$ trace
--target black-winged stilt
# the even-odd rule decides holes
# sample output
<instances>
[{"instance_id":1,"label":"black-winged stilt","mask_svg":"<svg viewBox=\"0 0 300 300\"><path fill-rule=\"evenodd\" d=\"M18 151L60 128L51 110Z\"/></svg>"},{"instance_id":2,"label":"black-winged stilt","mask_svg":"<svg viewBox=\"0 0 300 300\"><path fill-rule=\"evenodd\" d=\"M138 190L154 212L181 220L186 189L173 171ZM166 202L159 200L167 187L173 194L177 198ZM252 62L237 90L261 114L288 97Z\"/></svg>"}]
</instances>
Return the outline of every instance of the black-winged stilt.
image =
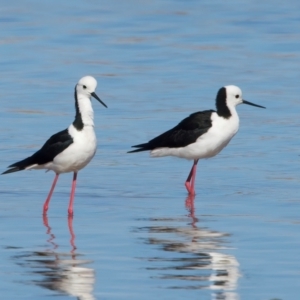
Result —
<instances>
[{"instance_id":1,"label":"black-winged stilt","mask_svg":"<svg viewBox=\"0 0 300 300\"><path fill-rule=\"evenodd\" d=\"M56 174L51 188L43 207L43 213L46 214L50 200L59 176L61 173L74 172L70 200L68 210L68 215L73 215L73 206L75 191L77 176L78 171L85 167L91 160L95 154L97 145L96 136L94 130L94 115L90 97L96 98L102 104L107 107L105 103L101 101L95 92L97 85L97 81L92 76L86 76L81 78L75 87L75 105L76 113L74 122L68 128L53 135L48 139L41 149L28 158L17 162L9 166L7 171L1 174L6 174L23 170L36 169L45 169L54 171Z\"/></svg>"},{"instance_id":2,"label":"black-winged stilt","mask_svg":"<svg viewBox=\"0 0 300 300\"><path fill-rule=\"evenodd\" d=\"M208 110L194 113L180 122L177 126L154 138L147 143L131 146L138 149L127 152L131 153L150 150L151 157L174 156L187 159L194 160L193 165L185 183L186 189L190 195L195 195L195 183L197 164L199 159L208 158L215 156L226 146L239 129L239 118L236 110L236 106L242 103L258 107L265 108L265 107L247 101L242 98L242 92L240 88L233 85L229 85L219 89L216 99L216 111L212 110Z\"/></svg>"}]
</instances>

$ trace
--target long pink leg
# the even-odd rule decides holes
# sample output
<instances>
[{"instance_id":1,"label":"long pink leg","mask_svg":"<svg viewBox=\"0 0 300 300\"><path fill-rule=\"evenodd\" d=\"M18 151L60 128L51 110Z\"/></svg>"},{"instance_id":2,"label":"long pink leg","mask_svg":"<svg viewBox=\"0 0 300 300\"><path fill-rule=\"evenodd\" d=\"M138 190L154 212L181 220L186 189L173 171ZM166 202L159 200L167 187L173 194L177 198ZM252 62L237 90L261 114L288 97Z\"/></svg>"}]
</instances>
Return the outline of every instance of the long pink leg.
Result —
<instances>
[{"instance_id":1,"label":"long pink leg","mask_svg":"<svg viewBox=\"0 0 300 300\"><path fill-rule=\"evenodd\" d=\"M77 176L77 172L74 172L72 186L71 192L69 205L68 209L68 213L69 215L73 215L73 207L75 192Z\"/></svg>"},{"instance_id":2,"label":"long pink leg","mask_svg":"<svg viewBox=\"0 0 300 300\"><path fill-rule=\"evenodd\" d=\"M194 163L187 178L185 184L187 190L189 194L191 194L191 190L190 181L192 176L194 165Z\"/></svg>"},{"instance_id":3,"label":"long pink leg","mask_svg":"<svg viewBox=\"0 0 300 300\"><path fill-rule=\"evenodd\" d=\"M43 215L46 215L47 212L49 207L49 203L55 187L59 176L59 174L56 174L56 175L54 179L53 183L47 198L44 204L43 209Z\"/></svg>"},{"instance_id":4,"label":"long pink leg","mask_svg":"<svg viewBox=\"0 0 300 300\"><path fill-rule=\"evenodd\" d=\"M198 160L195 160L194 163L193 173L191 181L192 189L194 192L195 195L195 181L196 177L197 167Z\"/></svg>"},{"instance_id":5,"label":"long pink leg","mask_svg":"<svg viewBox=\"0 0 300 300\"><path fill-rule=\"evenodd\" d=\"M188 176L186 180L186 182L190 182L192 175L194 166L194 162L193 165Z\"/></svg>"},{"instance_id":6,"label":"long pink leg","mask_svg":"<svg viewBox=\"0 0 300 300\"><path fill-rule=\"evenodd\" d=\"M190 172L185 183L186 188L187 190L190 195L195 195L195 191L194 188L196 172L198 160L194 160L194 162ZM190 183L192 180L192 184Z\"/></svg>"}]
</instances>

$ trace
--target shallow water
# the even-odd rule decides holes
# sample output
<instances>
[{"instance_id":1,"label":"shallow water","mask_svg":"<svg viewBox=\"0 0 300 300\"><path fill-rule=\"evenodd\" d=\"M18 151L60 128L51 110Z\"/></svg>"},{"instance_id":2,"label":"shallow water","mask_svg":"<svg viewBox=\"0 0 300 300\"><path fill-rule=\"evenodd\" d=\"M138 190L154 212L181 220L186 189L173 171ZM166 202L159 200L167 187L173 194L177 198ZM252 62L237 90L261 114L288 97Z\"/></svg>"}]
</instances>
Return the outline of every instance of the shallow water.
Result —
<instances>
[{"instance_id":1,"label":"shallow water","mask_svg":"<svg viewBox=\"0 0 300 300\"><path fill-rule=\"evenodd\" d=\"M74 1L45 3L34 0L5 3L1 7L0 72L1 162L2 169L38 149L50 135L67 127L74 117L73 88L80 77L90 74L98 79L97 93L108 106L108 110L94 102L96 127L99 148L91 164L79 173L75 202L75 217L68 220L67 210L72 174L61 175L54 194L47 219L41 216L42 205L53 179L53 174L41 171L23 172L2 176L0 188L0 288L3 299L156 299L298 299L300 264L298 257L300 242L299 219L299 152L298 148L300 55L299 13L300 5L297 1L201 1ZM241 123L239 133L217 157L199 162L195 199L187 198L183 184L192 163L174 158L152 159L145 153L126 155L131 145L143 142L168 129L192 112L213 108L215 95L220 86L234 84L242 87L244 99L266 106L265 110L244 105L238 107Z\"/></svg>"}]
</instances>

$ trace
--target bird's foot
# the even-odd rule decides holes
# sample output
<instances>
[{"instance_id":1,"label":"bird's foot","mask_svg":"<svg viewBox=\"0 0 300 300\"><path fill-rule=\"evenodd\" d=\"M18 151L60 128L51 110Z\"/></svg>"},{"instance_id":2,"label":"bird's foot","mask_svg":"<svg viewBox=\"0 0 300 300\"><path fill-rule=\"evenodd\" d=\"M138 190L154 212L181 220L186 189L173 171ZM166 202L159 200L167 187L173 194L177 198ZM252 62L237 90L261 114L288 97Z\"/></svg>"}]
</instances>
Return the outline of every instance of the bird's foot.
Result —
<instances>
[{"instance_id":1,"label":"bird's foot","mask_svg":"<svg viewBox=\"0 0 300 300\"><path fill-rule=\"evenodd\" d=\"M195 191L193 187L189 181L186 181L185 184L185 186L190 196L195 196Z\"/></svg>"}]
</instances>

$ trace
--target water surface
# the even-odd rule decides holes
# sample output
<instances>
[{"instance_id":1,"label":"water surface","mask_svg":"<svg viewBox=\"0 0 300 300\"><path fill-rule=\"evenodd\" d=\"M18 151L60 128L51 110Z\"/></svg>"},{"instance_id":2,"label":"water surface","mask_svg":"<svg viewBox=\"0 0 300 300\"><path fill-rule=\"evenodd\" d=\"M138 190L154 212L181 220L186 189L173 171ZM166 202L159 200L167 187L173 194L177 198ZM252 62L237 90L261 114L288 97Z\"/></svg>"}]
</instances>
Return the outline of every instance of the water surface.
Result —
<instances>
[{"instance_id":1,"label":"water surface","mask_svg":"<svg viewBox=\"0 0 300 300\"><path fill-rule=\"evenodd\" d=\"M299 147L298 136L300 104L299 99L299 8L300 4L294 0L284 1L174 1L53 1L48 3L32 0L3 3L0 15L0 67L1 166L3 171L10 164L32 154L52 134L67 127L74 118L73 88L80 77L90 74L98 79L97 95L109 106L105 109L94 102L98 150L91 164L79 173L74 218L68 219L67 210L72 174L60 176L46 219L41 216L42 205L55 175L38 171L16 173L1 177L0 199L0 289L4 299L223 299L297 299L299 292L299 195ZM172 158L152 159L146 153L132 155L126 154L131 145L144 142L171 127L192 112L213 108L216 92L222 85L240 85L245 99L266 106L265 110L244 105L238 107L241 123L239 132L224 151L215 158L199 162L195 199L188 198L183 185L192 162Z\"/></svg>"}]
</instances>

